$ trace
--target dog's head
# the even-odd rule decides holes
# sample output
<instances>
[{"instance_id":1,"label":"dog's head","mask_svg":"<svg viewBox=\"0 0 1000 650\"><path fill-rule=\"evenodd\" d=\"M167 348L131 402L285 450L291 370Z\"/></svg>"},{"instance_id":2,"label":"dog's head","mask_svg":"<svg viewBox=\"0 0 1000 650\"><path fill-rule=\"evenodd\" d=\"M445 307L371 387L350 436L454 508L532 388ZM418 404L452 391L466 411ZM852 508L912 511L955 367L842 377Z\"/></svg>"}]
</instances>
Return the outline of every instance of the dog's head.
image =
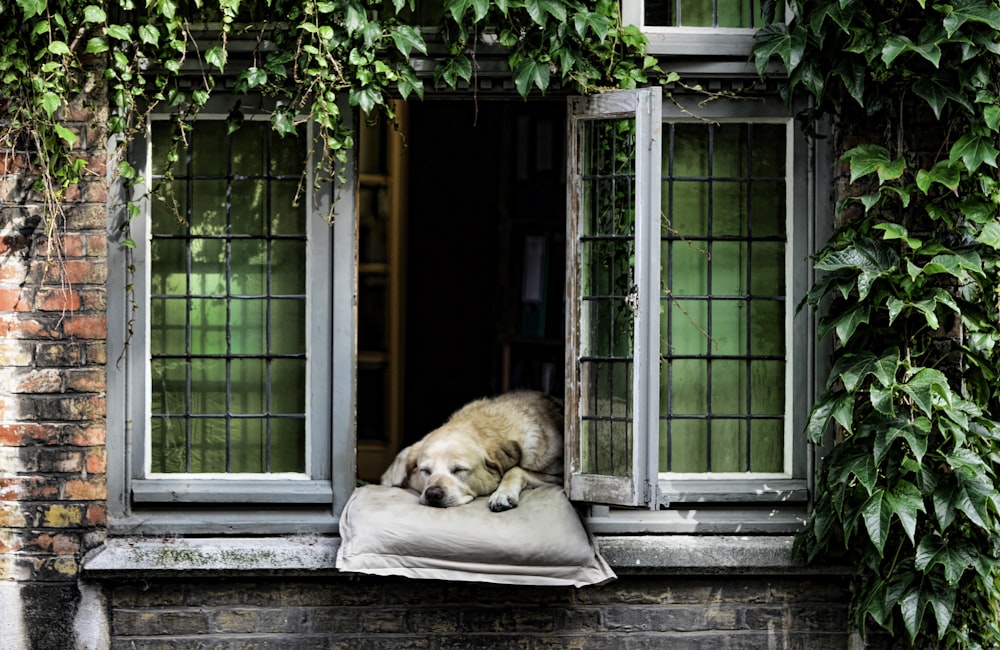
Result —
<instances>
[{"instance_id":1,"label":"dog's head","mask_svg":"<svg viewBox=\"0 0 1000 650\"><path fill-rule=\"evenodd\" d=\"M521 456L520 446L514 441L485 439L467 424L449 423L427 435L423 440L403 450L381 480L383 484L404 486L420 492L420 503L437 507L451 507L465 504L480 496L491 494L497 488L504 473L519 463Z\"/></svg>"}]
</instances>

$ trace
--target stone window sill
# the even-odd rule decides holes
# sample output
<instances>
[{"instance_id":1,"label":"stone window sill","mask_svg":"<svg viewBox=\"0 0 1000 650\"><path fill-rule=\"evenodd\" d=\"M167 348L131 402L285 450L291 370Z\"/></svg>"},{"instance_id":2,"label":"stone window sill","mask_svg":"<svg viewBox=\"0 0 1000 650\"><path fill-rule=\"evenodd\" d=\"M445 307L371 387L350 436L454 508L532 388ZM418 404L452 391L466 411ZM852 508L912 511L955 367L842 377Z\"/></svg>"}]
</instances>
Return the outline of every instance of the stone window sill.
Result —
<instances>
[{"instance_id":1,"label":"stone window sill","mask_svg":"<svg viewBox=\"0 0 1000 650\"><path fill-rule=\"evenodd\" d=\"M287 536L266 538L111 538L85 558L82 569L92 579L186 575L336 575L335 561L340 539L334 536ZM842 574L843 570L833 567L807 567L794 561L792 551L793 536L734 536L660 535L614 536L597 536L600 552L617 573L639 575L705 575L718 574L769 575Z\"/></svg>"}]
</instances>

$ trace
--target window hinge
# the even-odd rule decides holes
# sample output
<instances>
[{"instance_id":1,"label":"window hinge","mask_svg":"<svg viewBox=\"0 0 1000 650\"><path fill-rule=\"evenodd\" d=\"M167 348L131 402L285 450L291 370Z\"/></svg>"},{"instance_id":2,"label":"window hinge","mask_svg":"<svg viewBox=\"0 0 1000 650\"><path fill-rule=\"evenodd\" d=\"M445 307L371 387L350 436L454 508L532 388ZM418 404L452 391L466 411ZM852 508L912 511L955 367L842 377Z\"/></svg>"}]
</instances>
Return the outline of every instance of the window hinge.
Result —
<instances>
[{"instance_id":1,"label":"window hinge","mask_svg":"<svg viewBox=\"0 0 1000 650\"><path fill-rule=\"evenodd\" d=\"M657 509L665 509L669 507L670 503L669 496L659 490L657 482L652 482L648 480L644 482L644 503L648 504L655 503Z\"/></svg>"}]
</instances>

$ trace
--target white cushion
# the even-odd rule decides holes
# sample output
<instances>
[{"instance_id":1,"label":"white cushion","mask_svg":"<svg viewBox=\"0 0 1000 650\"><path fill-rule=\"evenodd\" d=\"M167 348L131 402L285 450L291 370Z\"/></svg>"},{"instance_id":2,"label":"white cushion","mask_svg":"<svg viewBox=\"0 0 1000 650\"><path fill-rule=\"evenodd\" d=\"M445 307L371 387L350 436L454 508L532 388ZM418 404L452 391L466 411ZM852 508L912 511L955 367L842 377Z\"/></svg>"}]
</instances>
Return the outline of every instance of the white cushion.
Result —
<instances>
[{"instance_id":1,"label":"white cushion","mask_svg":"<svg viewBox=\"0 0 1000 650\"><path fill-rule=\"evenodd\" d=\"M449 508L438 508L421 505L415 492L401 488L368 485L356 489L346 504L340 520L341 543L337 556L337 569L344 571L415 578L525 585L564 585L581 586L604 583L617 577L598 552L594 539L583 525L577 512L560 487L548 486L523 491L517 508L496 513L489 510L488 497L481 497L468 504Z\"/></svg>"}]
</instances>

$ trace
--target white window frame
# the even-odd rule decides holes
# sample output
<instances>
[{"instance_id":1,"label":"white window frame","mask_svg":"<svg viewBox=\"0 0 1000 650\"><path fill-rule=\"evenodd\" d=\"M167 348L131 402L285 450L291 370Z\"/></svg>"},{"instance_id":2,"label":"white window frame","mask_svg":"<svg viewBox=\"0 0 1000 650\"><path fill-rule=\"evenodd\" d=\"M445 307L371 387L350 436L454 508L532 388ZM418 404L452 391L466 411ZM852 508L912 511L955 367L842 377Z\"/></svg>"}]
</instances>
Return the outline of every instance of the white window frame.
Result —
<instances>
[{"instance_id":1,"label":"white window frame","mask_svg":"<svg viewBox=\"0 0 1000 650\"><path fill-rule=\"evenodd\" d=\"M648 39L647 53L654 55L670 55L700 57L747 57L750 53L756 28L654 26L645 24L644 0L620 0L620 5L623 24L634 25L639 28ZM790 10L786 5L786 17Z\"/></svg>"},{"instance_id":2,"label":"white window frame","mask_svg":"<svg viewBox=\"0 0 1000 650\"><path fill-rule=\"evenodd\" d=\"M675 533L787 533L800 529L805 524L810 495L813 451L802 433L816 392L822 351L817 348L813 317L807 310L795 311L815 277L808 257L827 232L828 210L816 203L816 157L826 158L825 151L817 151L817 141L806 141L792 112L776 98L700 103L698 96L687 101L677 95L662 100L662 110L639 109L636 92L659 98L658 88L569 99L568 122L568 259L580 259L577 247L581 172L575 161L579 120L626 116L632 109L637 123L636 184L636 278L639 306L635 323L635 361L632 477L583 476L579 469L579 396L583 391L575 375L581 328L578 315L579 287L573 266L567 268L567 449L567 489L572 498L601 505L591 505L588 520L594 531L608 534L646 532ZM659 189L661 146L666 146L659 124L642 124L653 114L662 115L662 124L709 120L715 122L785 124L787 129L786 183L786 298L785 302L786 364L785 471L771 474L674 474L657 472L659 367L640 355L659 355L659 287L650 291L648 282L659 282ZM655 274L641 268L641 264L653 265ZM643 238L654 238L656 246L645 244ZM619 509L614 506L637 506L643 509Z\"/></svg>"},{"instance_id":3,"label":"white window frame","mask_svg":"<svg viewBox=\"0 0 1000 650\"><path fill-rule=\"evenodd\" d=\"M148 432L150 408L149 350L149 197L144 182L132 187L130 197L141 209L128 228L135 247L109 246L108 362L109 524L113 531L155 534L173 533L262 534L336 531L339 514L355 485L354 430L355 387L354 304L356 269L354 215L355 194L352 183L338 184L333 179L315 178L317 144L312 137L312 124L305 123L310 150L307 202L306 319L307 328L306 465L303 473L249 474L154 474L150 472ZM147 122L145 132L134 139L130 159L144 180L152 178L149 121L167 119L170 115L153 113ZM198 120L226 119L233 97L217 97L199 113ZM125 205L112 202L110 213L112 234L118 233L127 213ZM267 110L252 115L245 107L256 102L242 100L247 119L267 119ZM328 222L331 208L342 217ZM353 153L347 167L353 169Z\"/></svg>"}]
</instances>

